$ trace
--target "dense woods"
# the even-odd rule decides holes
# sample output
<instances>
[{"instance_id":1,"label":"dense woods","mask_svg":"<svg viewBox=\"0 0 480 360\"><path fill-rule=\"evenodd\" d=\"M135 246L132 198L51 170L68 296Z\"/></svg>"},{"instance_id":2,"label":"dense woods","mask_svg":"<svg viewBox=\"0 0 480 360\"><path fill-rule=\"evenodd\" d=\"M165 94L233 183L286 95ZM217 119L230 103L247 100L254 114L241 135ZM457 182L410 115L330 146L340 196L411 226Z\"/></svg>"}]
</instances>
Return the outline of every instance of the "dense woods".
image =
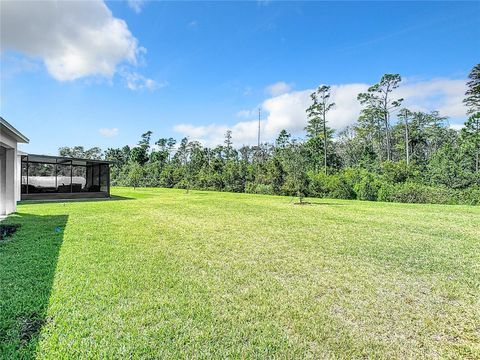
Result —
<instances>
[{"instance_id":1,"label":"dense woods","mask_svg":"<svg viewBox=\"0 0 480 360\"><path fill-rule=\"evenodd\" d=\"M234 132L227 131L224 143L212 148L204 147L197 141L182 139L179 143L173 138L161 138L154 141L152 131L142 134L137 147L110 148L103 154L104 158L113 162L111 173L112 185L185 188L238 192L299 196L300 202L304 196L404 202L462 204L480 204L480 176L479 165L480 143L480 63L470 73L464 102L467 110L465 126L459 131L452 129L447 120L436 111L426 113L402 107L403 99L395 98L395 89L402 85L399 74L387 74L365 92L357 95L362 108L357 122L337 133L329 127L329 112L335 105L330 99L330 87L322 84L311 96L311 105L306 111L305 139L294 138L285 130L281 131L274 143L264 143L259 146L233 147ZM61 148L60 155L72 155L75 148ZM95 148L87 156L100 156L100 150Z\"/></svg>"}]
</instances>

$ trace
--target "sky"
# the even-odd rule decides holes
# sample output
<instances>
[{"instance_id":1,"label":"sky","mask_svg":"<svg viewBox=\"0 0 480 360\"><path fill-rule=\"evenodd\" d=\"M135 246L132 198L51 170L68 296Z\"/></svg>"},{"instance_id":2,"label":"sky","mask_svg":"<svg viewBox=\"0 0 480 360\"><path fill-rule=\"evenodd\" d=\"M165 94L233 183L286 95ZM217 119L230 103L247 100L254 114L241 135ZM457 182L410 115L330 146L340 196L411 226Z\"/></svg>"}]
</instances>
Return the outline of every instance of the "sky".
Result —
<instances>
[{"instance_id":1,"label":"sky","mask_svg":"<svg viewBox=\"0 0 480 360\"><path fill-rule=\"evenodd\" d=\"M361 108L355 97L387 73L400 73L403 81L393 96L405 98L404 104L413 110L436 111L449 118L450 126L459 129L466 117L462 101L469 71L480 59L480 2L387 2L282 2L276 1L212 2L94 1L67 1L1 1L0 115L28 137L31 142L20 149L30 153L57 154L59 147L80 145L105 149L136 144L143 132L153 131L152 141L163 137L188 138L212 146L222 142L225 132L230 128L236 146L257 143L258 108L261 108L261 141L272 141L283 128L302 138L310 92L321 84L332 85L332 98L336 105L328 115L328 125L338 131L355 122Z\"/></svg>"}]
</instances>

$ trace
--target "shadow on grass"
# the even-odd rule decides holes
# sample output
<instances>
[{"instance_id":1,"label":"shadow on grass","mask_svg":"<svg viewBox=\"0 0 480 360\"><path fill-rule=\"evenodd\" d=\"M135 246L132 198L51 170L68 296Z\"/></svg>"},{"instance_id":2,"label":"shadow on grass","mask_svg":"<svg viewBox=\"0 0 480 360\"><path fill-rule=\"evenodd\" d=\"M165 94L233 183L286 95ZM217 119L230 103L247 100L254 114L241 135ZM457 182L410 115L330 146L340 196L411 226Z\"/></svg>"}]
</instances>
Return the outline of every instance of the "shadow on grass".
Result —
<instances>
[{"instance_id":1,"label":"shadow on grass","mask_svg":"<svg viewBox=\"0 0 480 360\"><path fill-rule=\"evenodd\" d=\"M320 206L346 206L349 204L345 203L330 202L318 201L304 200L302 203L298 202L298 198L294 197L290 202L292 204L298 206L313 206L317 205Z\"/></svg>"},{"instance_id":2,"label":"shadow on grass","mask_svg":"<svg viewBox=\"0 0 480 360\"><path fill-rule=\"evenodd\" d=\"M35 358L35 352L42 326L48 321L46 315L60 248L62 244L64 232L68 217L67 215L41 216L20 213L9 217L1 224L21 224L16 233L0 242L0 357L7 359L28 359Z\"/></svg>"},{"instance_id":3,"label":"shadow on grass","mask_svg":"<svg viewBox=\"0 0 480 360\"><path fill-rule=\"evenodd\" d=\"M23 200L18 203L19 204L37 204L51 203L78 202L95 202L116 201L131 200L135 200L135 198L121 196L115 195L113 195L109 198L94 198L72 199L51 199L29 200Z\"/></svg>"},{"instance_id":4,"label":"shadow on grass","mask_svg":"<svg viewBox=\"0 0 480 360\"><path fill-rule=\"evenodd\" d=\"M342 203L338 203L320 202L309 202L310 205L330 206L348 206L348 204Z\"/></svg>"}]
</instances>

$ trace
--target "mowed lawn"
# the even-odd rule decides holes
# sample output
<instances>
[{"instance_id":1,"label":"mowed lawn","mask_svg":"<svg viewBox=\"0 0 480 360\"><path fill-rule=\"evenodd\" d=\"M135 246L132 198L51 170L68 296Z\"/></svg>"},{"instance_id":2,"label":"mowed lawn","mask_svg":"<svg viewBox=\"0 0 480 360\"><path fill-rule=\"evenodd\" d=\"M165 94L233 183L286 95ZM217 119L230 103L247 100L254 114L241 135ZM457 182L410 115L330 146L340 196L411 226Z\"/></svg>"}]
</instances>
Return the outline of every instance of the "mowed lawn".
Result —
<instances>
[{"instance_id":1,"label":"mowed lawn","mask_svg":"<svg viewBox=\"0 0 480 360\"><path fill-rule=\"evenodd\" d=\"M292 205L290 198L269 196L162 189L118 189L112 193L122 197L109 201L94 201L21 204L17 214L7 219L6 223L20 223L21 227L14 236L0 244L0 349L3 358L30 357L54 359L91 358L383 358L480 358L480 207L400 204L315 199L307 206Z\"/></svg>"}]
</instances>

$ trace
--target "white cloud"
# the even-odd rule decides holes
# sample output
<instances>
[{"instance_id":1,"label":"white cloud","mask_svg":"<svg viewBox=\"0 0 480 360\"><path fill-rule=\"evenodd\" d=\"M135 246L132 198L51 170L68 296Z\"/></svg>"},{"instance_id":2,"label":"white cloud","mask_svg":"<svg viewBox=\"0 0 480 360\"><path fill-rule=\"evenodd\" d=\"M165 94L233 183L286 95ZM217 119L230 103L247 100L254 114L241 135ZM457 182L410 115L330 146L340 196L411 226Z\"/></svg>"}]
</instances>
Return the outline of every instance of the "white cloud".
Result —
<instances>
[{"instance_id":1,"label":"white cloud","mask_svg":"<svg viewBox=\"0 0 480 360\"><path fill-rule=\"evenodd\" d=\"M292 90L291 89L291 85L288 84L282 81L280 81L273 84L267 86L265 90L268 94L272 96L276 96L287 93Z\"/></svg>"},{"instance_id":2,"label":"white cloud","mask_svg":"<svg viewBox=\"0 0 480 360\"><path fill-rule=\"evenodd\" d=\"M117 128L103 128L99 129L99 132L102 136L107 137L114 137L118 135L119 133L119 129Z\"/></svg>"},{"instance_id":3,"label":"white cloud","mask_svg":"<svg viewBox=\"0 0 480 360\"><path fill-rule=\"evenodd\" d=\"M459 131L465 127L465 125L463 124L450 124L449 127L454 130Z\"/></svg>"},{"instance_id":4,"label":"white cloud","mask_svg":"<svg viewBox=\"0 0 480 360\"><path fill-rule=\"evenodd\" d=\"M251 110L246 109L238 111L236 114L237 117L242 118L252 118L256 116L258 116L258 108L254 108L256 109L249 109Z\"/></svg>"},{"instance_id":5,"label":"white cloud","mask_svg":"<svg viewBox=\"0 0 480 360\"><path fill-rule=\"evenodd\" d=\"M126 70L122 70L120 73L124 79L126 83L126 87L134 91L146 89L149 90L154 90L159 89L168 85L167 82L163 82L159 83L152 79L146 77L138 73L132 71Z\"/></svg>"},{"instance_id":6,"label":"white cloud","mask_svg":"<svg viewBox=\"0 0 480 360\"><path fill-rule=\"evenodd\" d=\"M465 117L465 108L462 103L465 91L465 80L447 79L434 79L423 81L405 81L394 93L394 97L401 97L405 99L404 105L414 110L430 111L439 110L440 114L456 119ZM309 96L313 89L289 92L284 94L266 99L262 104L262 108L268 115L261 120L261 141L273 141L281 130L285 129L295 136L303 136L307 119L305 110L310 104L311 100ZM240 146L244 144L257 144L257 127L256 112L252 110L243 110L236 114L240 117L249 117L250 121L242 121L232 125L222 124L212 124L205 126L196 126L188 124L179 125L175 127L176 131L190 137L193 140L200 140L209 146L221 144L223 140L223 136L227 129L232 130L233 141L236 146ZM328 125L336 130L340 130L354 123L358 118L361 108L357 98L358 93L366 91L370 85L359 83L336 85L331 86L331 99L336 105L328 114ZM459 127L452 124L454 128Z\"/></svg>"},{"instance_id":7,"label":"white cloud","mask_svg":"<svg viewBox=\"0 0 480 360\"><path fill-rule=\"evenodd\" d=\"M404 105L412 110L425 111L438 110L441 115L453 118L460 118L465 116L466 108L462 102L464 98L467 88L465 80L456 80L445 78L438 78L427 81L410 81L407 78L404 83L397 89L397 95L405 99Z\"/></svg>"},{"instance_id":8,"label":"white cloud","mask_svg":"<svg viewBox=\"0 0 480 360\"><path fill-rule=\"evenodd\" d=\"M99 0L90 1L2 1L1 23L2 41L2 50L12 50L43 60L48 72L56 79L60 81L66 81L91 76L101 76L111 78L114 74L118 64L125 61L136 66L140 49L136 38L130 32L125 21L114 17L103 1Z\"/></svg>"},{"instance_id":9,"label":"white cloud","mask_svg":"<svg viewBox=\"0 0 480 360\"><path fill-rule=\"evenodd\" d=\"M233 135L233 141L236 146L240 146L246 144L251 144L255 143L257 138L258 120L254 121L244 121L236 123L232 126L215 124L203 125L198 126L189 124L181 124L174 126L174 131L175 131L187 137L191 140L199 140L203 145L211 147L222 144L225 138L226 131L230 129Z\"/></svg>"},{"instance_id":10,"label":"white cloud","mask_svg":"<svg viewBox=\"0 0 480 360\"><path fill-rule=\"evenodd\" d=\"M293 92L285 94L265 100L262 107L269 113L265 126L265 134L270 138L276 135L283 129L291 132L296 135L302 133L307 121L306 110L311 103L310 95L314 89ZM342 129L346 126L351 124L357 119L361 108L356 98L358 93L366 90L369 86L365 84L348 84L344 85L335 85L331 87L331 99L337 105L328 113L329 126L336 130Z\"/></svg>"},{"instance_id":11,"label":"white cloud","mask_svg":"<svg viewBox=\"0 0 480 360\"><path fill-rule=\"evenodd\" d=\"M139 14L142 10L143 6L145 5L145 1L143 0L128 0L127 2L129 7L136 13Z\"/></svg>"}]
</instances>

